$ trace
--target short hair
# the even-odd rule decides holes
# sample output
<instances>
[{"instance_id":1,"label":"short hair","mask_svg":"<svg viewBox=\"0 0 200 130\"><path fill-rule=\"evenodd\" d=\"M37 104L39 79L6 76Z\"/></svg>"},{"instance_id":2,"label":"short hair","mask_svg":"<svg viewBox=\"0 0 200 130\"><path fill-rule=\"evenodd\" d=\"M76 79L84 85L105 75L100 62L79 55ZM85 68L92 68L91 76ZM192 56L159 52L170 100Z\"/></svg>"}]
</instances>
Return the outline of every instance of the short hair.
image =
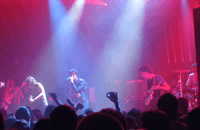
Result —
<instances>
[{"instance_id":1,"label":"short hair","mask_svg":"<svg viewBox=\"0 0 200 130\"><path fill-rule=\"evenodd\" d=\"M43 117L45 118L40 118L42 119L38 120L33 129L34 130L48 130L48 128L49 118L47 117Z\"/></svg>"},{"instance_id":2,"label":"short hair","mask_svg":"<svg viewBox=\"0 0 200 130\"><path fill-rule=\"evenodd\" d=\"M169 130L169 127L170 123L168 118L167 115L163 112L159 110L152 110L154 109L147 111L143 112L142 117L141 115L141 120L142 124L141 125L143 129L154 130Z\"/></svg>"},{"instance_id":3,"label":"short hair","mask_svg":"<svg viewBox=\"0 0 200 130\"><path fill-rule=\"evenodd\" d=\"M16 119L23 119L27 121L28 123L30 121L31 115L30 111L29 110L26 106L21 106L16 110L15 115Z\"/></svg>"},{"instance_id":4,"label":"short hair","mask_svg":"<svg viewBox=\"0 0 200 130\"><path fill-rule=\"evenodd\" d=\"M129 116L134 117L137 124L137 127L139 127L141 122L140 120L142 113L139 109L135 108L133 108L128 111L127 116Z\"/></svg>"},{"instance_id":5,"label":"short hair","mask_svg":"<svg viewBox=\"0 0 200 130\"><path fill-rule=\"evenodd\" d=\"M119 120L118 120L113 116L109 114L101 112L95 112L97 113L92 113L88 115L81 120L77 126L77 129L75 130L112 130L110 129L117 130L124 130L123 126L122 125Z\"/></svg>"},{"instance_id":6,"label":"short hair","mask_svg":"<svg viewBox=\"0 0 200 130\"><path fill-rule=\"evenodd\" d=\"M176 119L178 111L178 101L176 97L170 93L165 93L167 94L163 94L159 99L157 104L158 110L160 110L166 113L170 120L171 119Z\"/></svg>"},{"instance_id":7,"label":"short hair","mask_svg":"<svg viewBox=\"0 0 200 130\"><path fill-rule=\"evenodd\" d=\"M193 63L191 66L192 69L194 67L197 66L197 63Z\"/></svg>"},{"instance_id":8,"label":"short hair","mask_svg":"<svg viewBox=\"0 0 200 130\"><path fill-rule=\"evenodd\" d=\"M187 118L187 122L188 130L199 130L200 128L200 123L199 125L200 119L200 107L198 107L194 109L188 113Z\"/></svg>"},{"instance_id":9,"label":"short hair","mask_svg":"<svg viewBox=\"0 0 200 130\"><path fill-rule=\"evenodd\" d=\"M11 127L14 123L16 119L17 118L11 117L9 117L5 119L5 129L7 130L11 129Z\"/></svg>"},{"instance_id":10,"label":"short hair","mask_svg":"<svg viewBox=\"0 0 200 130\"><path fill-rule=\"evenodd\" d=\"M27 120L21 119L20 120L19 119L15 120L15 121L12 126L12 128L20 130L31 130L31 129L27 122L25 121Z\"/></svg>"},{"instance_id":11,"label":"short hair","mask_svg":"<svg viewBox=\"0 0 200 130\"><path fill-rule=\"evenodd\" d=\"M69 72L70 77L72 72L74 74L78 76L79 76L79 74L77 70L73 68L73 70L72 68Z\"/></svg>"},{"instance_id":12,"label":"short hair","mask_svg":"<svg viewBox=\"0 0 200 130\"><path fill-rule=\"evenodd\" d=\"M146 72L153 73L153 69L147 64L144 64L140 66L138 70L138 72Z\"/></svg>"},{"instance_id":13,"label":"short hair","mask_svg":"<svg viewBox=\"0 0 200 130\"><path fill-rule=\"evenodd\" d=\"M109 114L113 116L120 121L120 122L124 128L124 130L126 130L128 128L126 120L123 114L119 111L115 110L111 108L105 108L101 110L101 112Z\"/></svg>"},{"instance_id":14,"label":"short hair","mask_svg":"<svg viewBox=\"0 0 200 130\"><path fill-rule=\"evenodd\" d=\"M75 130L77 125L77 115L75 110L70 106L65 105L61 105L59 106L54 109L53 110L50 114L49 119L49 130L65 130L63 129Z\"/></svg>"}]
</instances>

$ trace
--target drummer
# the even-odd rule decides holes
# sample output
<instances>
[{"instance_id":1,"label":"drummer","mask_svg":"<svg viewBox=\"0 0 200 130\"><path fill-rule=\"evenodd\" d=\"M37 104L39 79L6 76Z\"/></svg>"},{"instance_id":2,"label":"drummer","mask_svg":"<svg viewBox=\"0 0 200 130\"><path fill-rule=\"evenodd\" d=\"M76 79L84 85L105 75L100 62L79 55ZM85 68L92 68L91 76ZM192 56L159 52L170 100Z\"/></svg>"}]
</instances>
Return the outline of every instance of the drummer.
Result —
<instances>
[{"instance_id":1,"label":"drummer","mask_svg":"<svg viewBox=\"0 0 200 130\"><path fill-rule=\"evenodd\" d=\"M192 68L192 72L193 73L189 74L188 79L186 85L186 87L190 90L187 92L190 92L186 95L188 95L189 104L189 108L193 108L197 107L198 103L197 104L198 99L197 101L198 97L198 81L197 68L197 64L195 63L193 63L191 67Z\"/></svg>"},{"instance_id":2,"label":"drummer","mask_svg":"<svg viewBox=\"0 0 200 130\"><path fill-rule=\"evenodd\" d=\"M198 89L194 87L198 87L198 81L197 68L197 64L195 63L193 63L191 67L192 69L192 73L190 74L189 75L186 85L188 87L191 89ZM190 88L193 87L195 88Z\"/></svg>"}]
</instances>

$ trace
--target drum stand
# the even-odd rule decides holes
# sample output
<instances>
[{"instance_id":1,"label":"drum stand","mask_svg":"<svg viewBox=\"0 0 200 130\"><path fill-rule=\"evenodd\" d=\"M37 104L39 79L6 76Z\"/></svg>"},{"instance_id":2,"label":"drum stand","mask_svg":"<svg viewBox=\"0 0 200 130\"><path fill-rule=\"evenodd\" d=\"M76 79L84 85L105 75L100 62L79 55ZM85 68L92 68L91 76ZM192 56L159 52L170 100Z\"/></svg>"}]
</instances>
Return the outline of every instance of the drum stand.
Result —
<instances>
[{"instance_id":1,"label":"drum stand","mask_svg":"<svg viewBox=\"0 0 200 130\"><path fill-rule=\"evenodd\" d=\"M179 78L178 82L180 87L180 97L183 97L183 92L182 79L182 74L181 76L182 72L180 70Z\"/></svg>"}]
</instances>

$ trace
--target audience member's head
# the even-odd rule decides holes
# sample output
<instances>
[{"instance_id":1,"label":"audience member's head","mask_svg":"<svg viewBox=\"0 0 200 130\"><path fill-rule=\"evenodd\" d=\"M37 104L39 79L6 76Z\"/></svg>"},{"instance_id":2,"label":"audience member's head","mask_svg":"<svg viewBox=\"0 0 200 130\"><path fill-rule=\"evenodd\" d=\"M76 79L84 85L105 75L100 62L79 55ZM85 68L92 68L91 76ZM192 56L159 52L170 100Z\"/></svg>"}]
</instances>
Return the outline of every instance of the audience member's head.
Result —
<instances>
[{"instance_id":1,"label":"audience member's head","mask_svg":"<svg viewBox=\"0 0 200 130\"><path fill-rule=\"evenodd\" d=\"M178 110L183 114L188 114L188 103L187 99L182 97L183 98L179 98L177 99L178 101Z\"/></svg>"},{"instance_id":2,"label":"audience member's head","mask_svg":"<svg viewBox=\"0 0 200 130\"><path fill-rule=\"evenodd\" d=\"M7 118L5 120L5 129L8 130L9 130L14 123L16 119L17 118L11 117Z\"/></svg>"},{"instance_id":3,"label":"audience member's head","mask_svg":"<svg viewBox=\"0 0 200 130\"><path fill-rule=\"evenodd\" d=\"M126 118L127 112L126 111L122 111L122 113Z\"/></svg>"},{"instance_id":4,"label":"audience member's head","mask_svg":"<svg viewBox=\"0 0 200 130\"><path fill-rule=\"evenodd\" d=\"M160 110L166 113L170 120L176 120L178 111L178 102L175 96L170 93L165 93L167 94L163 94L159 99L157 105L159 110Z\"/></svg>"},{"instance_id":5,"label":"audience member's head","mask_svg":"<svg viewBox=\"0 0 200 130\"><path fill-rule=\"evenodd\" d=\"M42 118L38 121L34 127L34 129L32 130L48 130L48 126L49 118L47 117L43 117L45 118Z\"/></svg>"},{"instance_id":6,"label":"audience member's head","mask_svg":"<svg viewBox=\"0 0 200 130\"><path fill-rule=\"evenodd\" d=\"M126 120L128 128L129 129L137 129L137 125L134 117L133 117L129 115L126 116Z\"/></svg>"},{"instance_id":7,"label":"audience member's head","mask_svg":"<svg viewBox=\"0 0 200 130\"><path fill-rule=\"evenodd\" d=\"M84 114L88 115L88 114L96 112L91 108L88 108L84 110Z\"/></svg>"},{"instance_id":8,"label":"audience member's head","mask_svg":"<svg viewBox=\"0 0 200 130\"><path fill-rule=\"evenodd\" d=\"M19 120L18 119L16 120L15 121L12 126L12 128L19 130L31 130L31 129L27 122L25 122L27 121L23 119Z\"/></svg>"},{"instance_id":9,"label":"audience member's head","mask_svg":"<svg viewBox=\"0 0 200 130\"><path fill-rule=\"evenodd\" d=\"M31 114L29 110L26 106L20 106L15 113L15 114L16 119L23 119L27 121L29 123L31 116Z\"/></svg>"},{"instance_id":10,"label":"audience member's head","mask_svg":"<svg viewBox=\"0 0 200 130\"><path fill-rule=\"evenodd\" d=\"M109 114L101 112L95 112L97 113L92 113L83 118L79 123L77 127L77 130L124 130L124 129L121 123L113 116Z\"/></svg>"},{"instance_id":11,"label":"audience member's head","mask_svg":"<svg viewBox=\"0 0 200 130\"><path fill-rule=\"evenodd\" d=\"M0 130L4 130L5 128L5 117L1 109L0 112Z\"/></svg>"},{"instance_id":12,"label":"audience member's head","mask_svg":"<svg viewBox=\"0 0 200 130\"><path fill-rule=\"evenodd\" d=\"M198 107L189 112L187 118L187 122L188 130L199 130L200 128L200 107Z\"/></svg>"},{"instance_id":13,"label":"audience member's head","mask_svg":"<svg viewBox=\"0 0 200 130\"><path fill-rule=\"evenodd\" d=\"M152 130L169 130L169 120L167 116L164 112L157 110L151 110L143 112L143 113L141 117L141 126L143 129Z\"/></svg>"},{"instance_id":14,"label":"audience member's head","mask_svg":"<svg viewBox=\"0 0 200 130\"><path fill-rule=\"evenodd\" d=\"M49 117L50 115L50 114L55 107L56 109L56 106L54 105L48 105L45 110L44 115L44 117Z\"/></svg>"},{"instance_id":15,"label":"audience member's head","mask_svg":"<svg viewBox=\"0 0 200 130\"><path fill-rule=\"evenodd\" d=\"M79 124L80 120L83 120L81 119L87 115L85 114L78 114L77 116L78 122Z\"/></svg>"},{"instance_id":16,"label":"audience member's head","mask_svg":"<svg viewBox=\"0 0 200 130\"><path fill-rule=\"evenodd\" d=\"M140 121L141 123L140 119L142 114L142 112L136 108L133 108L130 110L129 111L127 114L127 116L129 116L134 117L136 122L138 128L140 125Z\"/></svg>"},{"instance_id":17,"label":"audience member's head","mask_svg":"<svg viewBox=\"0 0 200 130\"><path fill-rule=\"evenodd\" d=\"M127 123L125 118L123 114L120 112L111 108L105 108L100 111L108 114L109 114L113 116L120 121L120 122L124 128L124 130L128 129L127 128Z\"/></svg>"},{"instance_id":18,"label":"audience member's head","mask_svg":"<svg viewBox=\"0 0 200 130\"><path fill-rule=\"evenodd\" d=\"M51 112L49 119L49 130L62 130L66 129L71 130L75 130L77 125L77 118L76 111L70 106L65 105L61 105L57 107Z\"/></svg>"},{"instance_id":19,"label":"audience member's head","mask_svg":"<svg viewBox=\"0 0 200 130\"><path fill-rule=\"evenodd\" d=\"M37 109L33 109L32 111L34 116L39 120L45 116L43 115L41 110Z\"/></svg>"},{"instance_id":20,"label":"audience member's head","mask_svg":"<svg viewBox=\"0 0 200 130\"><path fill-rule=\"evenodd\" d=\"M6 117L8 113L4 108L0 108L1 112L2 111L4 115L4 117Z\"/></svg>"}]
</instances>

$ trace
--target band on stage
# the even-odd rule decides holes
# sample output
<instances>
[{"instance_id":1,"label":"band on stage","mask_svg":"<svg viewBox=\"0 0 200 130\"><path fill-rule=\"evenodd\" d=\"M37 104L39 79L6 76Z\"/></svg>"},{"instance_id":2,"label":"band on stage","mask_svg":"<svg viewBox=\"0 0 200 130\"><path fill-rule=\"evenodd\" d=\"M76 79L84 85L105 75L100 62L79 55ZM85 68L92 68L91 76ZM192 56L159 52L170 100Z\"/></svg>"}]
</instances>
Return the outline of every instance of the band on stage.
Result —
<instances>
[{"instance_id":1,"label":"band on stage","mask_svg":"<svg viewBox=\"0 0 200 130\"><path fill-rule=\"evenodd\" d=\"M146 80L147 91L144 97L144 105L148 107L148 109L157 109L157 102L160 96L165 93L170 92L178 98L187 98L190 110L198 106L198 98L199 94L198 87L197 64L195 63L191 66L192 73L188 74L188 78L186 84L183 84L183 76L182 78L183 73L187 73L191 72L190 70L174 70L173 73L177 73L179 78L175 86L170 85L159 75L155 74L153 70L150 66L146 64L142 65L138 68L138 72L141 77ZM15 112L18 107L23 105L32 108L37 108L44 112L46 107L48 106L48 102L44 86L33 77L29 75L25 80L20 87L17 87L15 82L13 79L9 79L6 83L0 82L1 87L0 94L1 98L0 103L0 107L5 109L12 113ZM75 104L73 105L82 104L84 108L79 111L82 112L89 107L89 89L85 80L81 78L77 70L72 68L69 72L69 77L65 81L69 87L69 100Z\"/></svg>"}]
</instances>

